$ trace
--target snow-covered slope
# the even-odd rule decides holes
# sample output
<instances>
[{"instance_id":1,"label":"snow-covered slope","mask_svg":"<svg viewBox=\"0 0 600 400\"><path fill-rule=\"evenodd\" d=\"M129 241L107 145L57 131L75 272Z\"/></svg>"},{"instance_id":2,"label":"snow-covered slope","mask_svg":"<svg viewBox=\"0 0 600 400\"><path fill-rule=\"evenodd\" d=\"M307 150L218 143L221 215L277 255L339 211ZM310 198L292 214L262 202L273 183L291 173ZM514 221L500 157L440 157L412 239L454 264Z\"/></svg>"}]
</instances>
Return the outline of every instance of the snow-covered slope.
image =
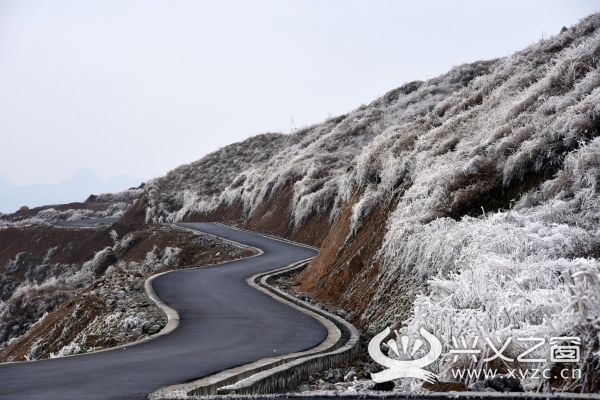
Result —
<instances>
[{"instance_id":1,"label":"snow-covered slope","mask_svg":"<svg viewBox=\"0 0 600 400\"><path fill-rule=\"evenodd\" d=\"M460 66L440 78L410 83L350 113L288 135L266 134L225 148L149 184L147 221L172 221L209 214L222 205L243 204L243 225L267 198L275 197L284 185L293 185L293 197L280 221L299 229L310 215L328 216L331 228L320 255L302 275L303 288L321 299L360 311L356 321L373 333L388 324L403 328L403 332L417 335L421 325L449 341L450 335L531 336L575 335L582 337L582 379L560 383L572 389L599 390L593 370L598 363L600 320L600 205L598 197L600 189L600 13L586 18L575 26L503 59ZM447 359L434 368L447 372Z\"/></svg>"}]
</instances>

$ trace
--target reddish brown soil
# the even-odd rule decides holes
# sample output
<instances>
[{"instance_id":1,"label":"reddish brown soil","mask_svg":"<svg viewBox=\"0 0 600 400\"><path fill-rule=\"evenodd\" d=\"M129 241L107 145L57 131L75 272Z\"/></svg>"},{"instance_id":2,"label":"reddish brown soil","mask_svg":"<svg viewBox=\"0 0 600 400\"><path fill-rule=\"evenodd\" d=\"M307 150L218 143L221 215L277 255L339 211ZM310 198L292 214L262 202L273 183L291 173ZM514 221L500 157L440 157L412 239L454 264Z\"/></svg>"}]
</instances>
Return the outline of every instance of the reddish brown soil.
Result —
<instances>
[{"instance_id":1,"label":"reddish brown soil","mask_svg":"<svg viewBox=\"0 0 600 400\"><path fill-rule=\"evenodd\" d=\"M346 239L350 231L350 218L352 214L352 207L360 198L360 193L356 192L337 217L326 238L323 242L319 254L302 273L294 278L294 282L301 284L296 290L307 293L311 297L334 308L353 309L360 317L373 299L378 284L377 280L381 262L374 257L381 246L385 232L385 223L390 212L394 210L396 203L395 199L388 203L374 209L367 218L359 232L346 243ZM367 322L356 319L354 323L360 325Z\"/></svg>"},{"instance_id":2,"label":"reddish brown soil","mask_svg":"<svg viewBox=\"0 0 600 400\"><path fill-rule=\"evenodd\" d=\"M129 232L136 230L143 229L145 225L147 198L144 193L124 214L112 228L122 237Z\"/></svg>"},{"instance_id":3,"label":"reddish brown soil","mask_svg":"<svg viewBox=\"0 0 600 400\"><path fill-rule=\"evenodd\" d=\"M92 258L95 252L114 244L107 230L85 229L71 229L36 227L27 227L23 228L8 228L0 230L0 273L4 271L8 261L14 259L19 252L27 252L32 262L41 262L48 250L53 247L58 247L59 251L51 260L55 263L82 263Z\"/></svg>"},{"instance_id":4,"label":"reddish brown soil","mask_svg":"<svg viewBox=\"0 0 600 400\"><path fill-rule=\"evenodd\" d=\"M13 227L0 230L0 273L3 271L8 261L15 258L16 254L27 251L33 261L41 261L48 250L53 247L59 247L59 253L51 259L53 263L82 263L91 259L96 252L114 244L107 229L77 228L34 227ZM111 229L115 229L121 238L128 233L137 230L143 230L147 228L145 221L145 211L146 199L144 195L133 204L125 214ZM8 216L29 218L34 216L43 209L54 208L58 210L79 209L89 209L97 211L106 209L110 204L95 203L86 201L86 203L73 203L61 205L46 206L24 211L20 211Z\"/></svg>"}]
</instances>

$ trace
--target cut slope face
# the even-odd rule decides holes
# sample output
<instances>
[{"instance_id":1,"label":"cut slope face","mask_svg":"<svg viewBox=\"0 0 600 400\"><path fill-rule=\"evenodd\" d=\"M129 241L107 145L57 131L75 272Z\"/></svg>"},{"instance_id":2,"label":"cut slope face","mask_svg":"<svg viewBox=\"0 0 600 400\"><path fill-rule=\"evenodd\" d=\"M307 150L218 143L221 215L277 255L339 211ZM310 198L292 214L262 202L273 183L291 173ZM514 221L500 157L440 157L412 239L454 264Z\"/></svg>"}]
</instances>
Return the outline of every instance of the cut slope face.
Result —
<instances>
[{"instance_id":1,"label":"cut slope face","mask_svg":"<svg viewBox=\"0 0 600 400\"><path fill-rule=\"evenodd\" d=\"M356 322L374 333L387 325L402 327L403 332L417 338L421 325L444 340L445 351L451 349L450 335L493 336L570 335L582 337L581 380L526 382L529 388L559 386L571 390L599 390L593 365L598 365L600 297L599 231L600 134L600 14L595 14L563 32L504 59L461 66L434 80L410 83L353 112L288 135L263 135L223 149L194 164L182 167L149 184L147 221L215 218L270 231L294 238L312 219L326 220L332 231L310 243L323 243L321 254L298 279L309 293L336 306L359 310ZM451 365L445 358L432 368L437 372L448 375Z\"/></svg>"}]
</instances>

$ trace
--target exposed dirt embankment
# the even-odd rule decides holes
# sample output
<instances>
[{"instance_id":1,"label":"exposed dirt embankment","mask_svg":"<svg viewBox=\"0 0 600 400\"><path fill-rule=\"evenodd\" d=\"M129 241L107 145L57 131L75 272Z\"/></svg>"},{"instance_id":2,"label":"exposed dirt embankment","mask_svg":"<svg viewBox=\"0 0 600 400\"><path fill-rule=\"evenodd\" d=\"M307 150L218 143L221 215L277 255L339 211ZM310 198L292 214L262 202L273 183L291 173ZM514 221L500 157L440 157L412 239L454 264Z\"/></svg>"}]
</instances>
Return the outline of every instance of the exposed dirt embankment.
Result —
<instances>
[{"instance_id":1,"label":"exposed dirt embankment","mask_svg":"<svg viewBox=\"0 0 600 400\"><path fill-rule=\"evenodd\" d=\"M317 256L305 270L294 279L299 285L298 290L306 293L310 296L333 307L354 311L357 317L353 322L359 326L368 327L368 319L362 318L367 306L373 299L374 293L373 288L378 284L377 277L380 265L375 256L381 245L385 232L385 223L389 214L395 206L395 201L379 206L371 213L358 233L351 234L350 219L353 207L360 197L360 193L355 193L339 214L321 246L321 250ZM408 302L406 311L410 311L410 299Z\"/></svg>"},{"instance_id":2,"label":"exposed dirt embankment","mask_svg":"<svg viewBox=\"0 0 600 400\"><path fill-rule=\"evenodd\" d=\"M351 234L351 218L355 204L360 200L362 193L357 191L343 207L330 227L331 206L324 214L313 213L296 229L291 216L292 210L293 182L289 182L280 189L267 195L264 200L249 217L244 216L243 204L239 201L231 205L222 204L215 211L208 213L193 213L185 218L186 222L216 221L274 235L307 244L320 247L320 252L305 270L294 279L295 284L300 285L295 289L333 308L351 311L357 316L352 322L364 328L369 328L370 316L364 316L367 305L374 301L380 263L376 255L381 246L386 231L385 226L390 213L394 211L397 199L380 204L369 214L361 228ZM390 288L386 297L378 299L380 313L384 313L390 302L402 301L404 305L402 315L396 315L398 321L408 318L412 304L414 283L425 287L424 280L413 276L398 276L387 284ZM402 291L403 284L406 280L411 280L411 292Z\"/></svg>"},{"instance_id":3,"label":"exposed dirt embankment","mask_svg":"<svg viewBox=\"0 0 600 400\"><path fill-rule=\"evenodd\" d=\"M53 261L57 263L83 263L94 256L94 252L114 243L107 230L85 229L67 229L51 228L26 227L22 228L12 228L0 229L0 273L4 273L9 261L14 259L18 253L25 253L28 260L25 267L41 262L50 248L57 247L61 249L53 257Z\"/></svg>"},{"instance_id":4,"label":"exposed dirt embankment","mask_svg":"<svg viewBox=\"0 0 600 400\"><path fill-rule=\"evenodd\" d=\"M132 206L128 208L125 212L113 226L112 228L121 236L123 236L129 232L136 230L144 229L146 227L145 218L147 203L147 197L144 193L138 200L134 202Z\"/></svg>"}]
</instances>

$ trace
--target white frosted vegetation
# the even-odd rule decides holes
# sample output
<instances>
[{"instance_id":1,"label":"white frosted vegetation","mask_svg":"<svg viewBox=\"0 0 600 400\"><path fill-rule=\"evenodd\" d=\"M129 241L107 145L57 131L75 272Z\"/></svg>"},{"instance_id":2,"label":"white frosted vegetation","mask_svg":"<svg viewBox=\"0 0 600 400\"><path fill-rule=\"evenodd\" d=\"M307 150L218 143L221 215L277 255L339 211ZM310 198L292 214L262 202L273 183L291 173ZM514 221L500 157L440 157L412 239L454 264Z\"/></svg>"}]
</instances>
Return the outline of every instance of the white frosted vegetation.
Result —
<instances>
[{"instance_id":1,"label":"white frosted vegetation","mask_svg":"<svg viewBox=\"0 0 600 400\"><path fill-rule=\"evenodd\" d=\"M163 177L148 183L148 195L147 222L179 221L194 212L205 213L215 210L220 204L231 205L240 201L246 218L250 217L263 200L289 183L293 185L293 199L290 208L290 217L296 228L311 214L333 210L334 216L339 210L340 198L345 195L343 184L347 181L345 173L353 168L355 158L364 147L391 125L410 122L426 114L447 97L461 88L474 77L488 72L496 62L492 61L458 67L442 77L426 82L411 82L389 93L368 105L364 105L346 115L329 119L320 124L300 129L292 134L263 134L226 147L194 163L179 167Z\"/></svg>"},{"instance_id":2,"label":"white frosted vegetation","mask_svg":"<svg viewBox=\"0 0 600 400\"><path fill-rule=\"evenodd\" d=\"M353 210L352 224L356 231L377 199L389 198L401 191L396 209L387 222L387 231L379 256L382 261L375 297L363 317L374 330L394 322L404 304L394 304L394 284L418 275L428 283L426 292L415 298L413 314L403 332L416 335L421 325L444 338L463 334L528 336L540 332L557 336L586 331L582 347L589 357L581 365L597 363L599 322L600 266L598 262L600 207L598 199L600 176L600 76L598 69L600 38L596 31L600 25L599 16L593 16L575 28L535 45L502 61L491 74L477 78L465 89L448 98L421 121L388 129L368 146L357 159L355 184L368 188ZM518 186L527 195L510 198L498 209L482 210L479 201L491 192L496 201L507 191ZM379 314L382 300L389 310ZM415 284L415 295L423 287ZM379 176L374 185L370 176Z\"/></svg>"}]
</instances>

